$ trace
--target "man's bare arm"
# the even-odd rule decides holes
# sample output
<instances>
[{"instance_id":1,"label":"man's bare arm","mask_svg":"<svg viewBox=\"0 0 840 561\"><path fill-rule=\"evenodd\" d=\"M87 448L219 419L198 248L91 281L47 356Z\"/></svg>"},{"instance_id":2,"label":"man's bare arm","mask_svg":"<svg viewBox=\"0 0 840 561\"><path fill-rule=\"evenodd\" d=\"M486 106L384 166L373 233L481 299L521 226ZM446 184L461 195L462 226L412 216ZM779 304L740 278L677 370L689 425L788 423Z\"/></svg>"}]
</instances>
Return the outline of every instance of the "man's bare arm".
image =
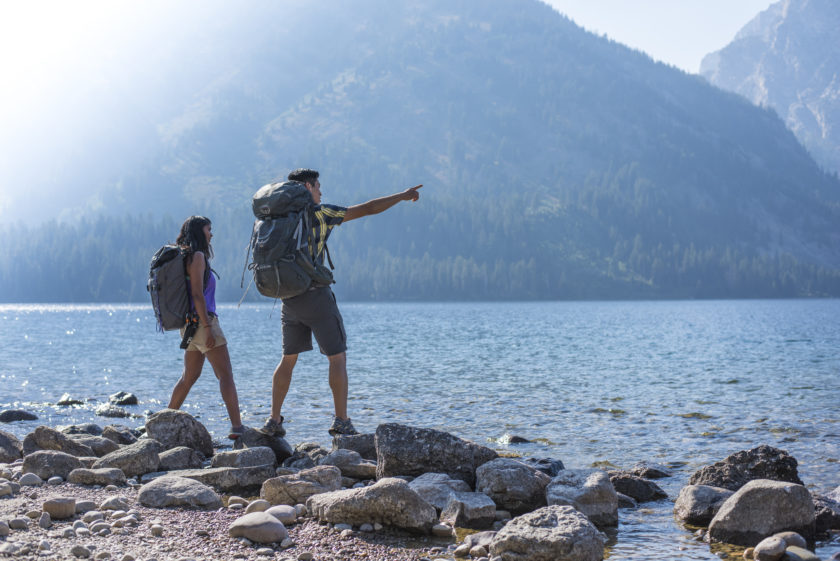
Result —
<instances>
[{"instance_id":1,"label":"man's bare arm","mask_svg":"<svg viewBox=\"0 0 840 561\"><path fill-rule=\"evenodd\" d=\"M390 208L399 202L404 201L417 201L419 197L418 189L422 188L422 184L408 189L402 192L387 196L371 200L361 204L352 206L348 208L344 217L343 222L371 215L380 213Z\"/></svg>"}]
</instances>

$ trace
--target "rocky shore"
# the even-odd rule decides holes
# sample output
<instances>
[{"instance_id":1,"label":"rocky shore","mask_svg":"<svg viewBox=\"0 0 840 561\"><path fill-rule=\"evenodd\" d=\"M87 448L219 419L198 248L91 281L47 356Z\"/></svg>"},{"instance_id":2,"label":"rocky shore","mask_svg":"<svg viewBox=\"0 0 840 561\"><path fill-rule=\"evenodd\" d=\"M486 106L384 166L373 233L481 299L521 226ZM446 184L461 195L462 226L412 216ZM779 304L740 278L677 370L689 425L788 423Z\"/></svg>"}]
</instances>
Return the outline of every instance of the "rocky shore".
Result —
<instances>
[{"instance_id":1,"label":"rocky shore","mask_svg":"<svg viewBox=\"0 0 840 561\"><path fill-rule=\"evenodd\" d=\"M695 472L676 498L669 498L654 480L673 476L667 468L647 463L627 470L567 469L559 459L502 457L494 450L441 431L395 424L381 424L374 434L335 437L330 451L314 443L291 444L248 428L231 451L217 449L205 427L183 411L165 410L150 415L139 430L120 425L39 426L21 441L0 429L0 555L17 559L86 559L136 561L251 559L258 560L395 560L469 559L485 561L596 561L604 558L606 531L619 525L619 511L652 501L674 500L674 517L701 540L739 545L744 557L770 561L818 559L811 551L816 540L840 528L840 487L824 497L809 492L797 474L797 461L784 451L767 446L741 451ZM19 417L13 412L1 412L4 420Z\"/></svg>"}]
</instances>

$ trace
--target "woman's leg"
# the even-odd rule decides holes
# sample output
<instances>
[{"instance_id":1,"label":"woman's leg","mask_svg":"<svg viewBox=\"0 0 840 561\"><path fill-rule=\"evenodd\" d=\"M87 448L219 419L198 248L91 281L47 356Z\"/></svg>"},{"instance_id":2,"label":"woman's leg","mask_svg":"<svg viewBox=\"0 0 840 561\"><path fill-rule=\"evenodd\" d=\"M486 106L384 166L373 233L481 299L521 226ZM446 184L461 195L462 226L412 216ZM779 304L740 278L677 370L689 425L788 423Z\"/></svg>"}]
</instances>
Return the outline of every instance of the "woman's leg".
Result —
<instances>
[{"instance_id":1,"label":"woman's leg","mask_svg":"<svg viewBox=\"0 0 840 561\"><path fill-rule=\"evenodd\" d=\"M185 351L184 356L184 370L181 377L174 387L168 407L172 409L180 409L191 388L198 379L200 377L204 362L204 355L198 351Z\"/></svg>"},{"instance_id":2,"label":"woman's leg","mask_svg":"<svg viewBox=\"0 0 840 561\"><path fill-rule=\"evenodd\" d=\"M237 393L233 377L231 364L227 345L211 348L206 354L209 361L219 382L221 395L226 407L231 423L232 427L236 428L242 426Z\"/></svg>"}]
</instances>

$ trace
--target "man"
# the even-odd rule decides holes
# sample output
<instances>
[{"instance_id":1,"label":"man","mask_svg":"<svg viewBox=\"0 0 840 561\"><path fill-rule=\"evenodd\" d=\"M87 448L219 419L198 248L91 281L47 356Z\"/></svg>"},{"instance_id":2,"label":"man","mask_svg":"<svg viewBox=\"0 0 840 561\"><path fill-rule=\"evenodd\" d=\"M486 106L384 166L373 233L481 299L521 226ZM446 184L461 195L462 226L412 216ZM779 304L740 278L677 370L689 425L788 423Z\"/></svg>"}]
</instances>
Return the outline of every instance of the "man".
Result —
<instances>
[{"instance_id":1,"label":"man","mask_svg":"<svg viewBox=\"0 0 840 561\"><path fill-rule=\"evenodd\" d=\"M337 306L335 298L329 286L313 286L305 293L282 301L281 323L282 327L282 359L273 373L271 415L260 431L269 435L284 436L286 432L283 426L282 406L290 386L293 371L299 353L312 350L312 335L314 335L322 354L327 356L329 363L329 383L333 396L336 417L328 431L331 436L358 434L347 413L348 383L346 367L346 337L342 318ZM321 204L321 185L319 181L319 172L309 169L298 169L288 175L288 180L303 182L311 194L315 204L314 210L313 233L316 257L322 264L327 240L333 228L348 221L383 212L401 201L415 201L419 199L418 185L401 192L347 208L335 205Z\"/></svg>"}]
</instances>

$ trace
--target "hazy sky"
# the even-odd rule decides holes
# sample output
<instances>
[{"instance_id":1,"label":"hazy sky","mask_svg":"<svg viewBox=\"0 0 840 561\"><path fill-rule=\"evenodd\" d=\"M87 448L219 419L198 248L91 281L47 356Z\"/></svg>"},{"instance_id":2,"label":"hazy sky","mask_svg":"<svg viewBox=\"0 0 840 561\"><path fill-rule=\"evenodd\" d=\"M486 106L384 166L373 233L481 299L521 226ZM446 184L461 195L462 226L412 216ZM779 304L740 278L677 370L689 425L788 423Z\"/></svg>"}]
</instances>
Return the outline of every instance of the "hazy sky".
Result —
<instances>
[{"instance_id":1,"label":"hazy sky","mask_svg":"<svg viewBox=\"0 0 840 561\"><path fill-rule=\"evenodd\" d=\"M702 57L727 45L739 30L756 15L775 2L771 0L543 0L584 28L595 33L608 35L611 39L647 53L654 59L676 66L690 73L698 73Z\"/></svg>"}]
</instances>

